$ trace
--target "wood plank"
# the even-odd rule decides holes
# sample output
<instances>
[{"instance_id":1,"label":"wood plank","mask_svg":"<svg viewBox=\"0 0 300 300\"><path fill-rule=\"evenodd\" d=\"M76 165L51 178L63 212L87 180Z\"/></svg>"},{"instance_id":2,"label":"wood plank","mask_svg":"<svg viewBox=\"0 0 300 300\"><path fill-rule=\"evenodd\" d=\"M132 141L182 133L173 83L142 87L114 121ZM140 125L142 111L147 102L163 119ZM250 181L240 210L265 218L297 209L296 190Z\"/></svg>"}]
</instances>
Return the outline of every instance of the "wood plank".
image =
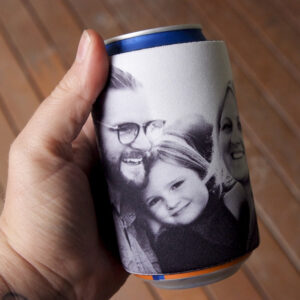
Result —
<instances>
[{"instance_id":1,"label":"wood plank","mask_svg":"<svg viewBox=\"0 0 300 300\"><path fill-rule=\"evenodd\" d=\"M195 12L188 4L187 1L182 1L174 0L176 1L168 0L165 1L161 0L156 1L146 0L142 0L144 4L148 9L152 11L152 15L157 17L159 20L160 26L169 26L179 24L201 24L199 17Z\"/></svg>"},{"instance_id":2,"label":"wood plank","mask_svg":"<svg viewBox=\"0 0 300 300\"><path fill-rule=\"evenodd\" d=\"M278 62L276 57L255 34L251 28L244 22L243 17L239 15L229 8L224 1L217 0L213 1L200 1L192 0L191 2L203 20L205 18L214 28L222 33L222 39L226 40L227 45L231 52L239 61L240 66L244 68L245 71L266 94L265 98L268 102L277 112L291 128L298 137L300 136L300 108L298 98L300 91L300 86L298 81Z\"/></svg>"},{"instance_id":3,"label":"wood plank","mask_svg":"<svg viewBox=\"0 0 300 300\"><path fill-rule=\"evenodd\" d=\"M138 0L132 0L129 5L128 1L121 0L109 1L103 1L112 13L116 16L122 27L128 32L132 32L161 26L161 25L157 18L153 17L153 16L146 8L142 1ZM129 25L128 20L131 20Z\"/></svg>"},{"instance_id":4,"label":"wood plank","mask_svg":"<svg viewBox=\"0 0 300 300\"><path fill-rule=\"evenodd\" d=\"M10 146L13 141L15 137L14 133L11 129L1 109L0 110L0 135L1 139L0 148L0 185L1 185L3 189L6 185L7 178L8 162L8 154L10 147Z\"/></svg>"},{"instance_id":5,"label":"wood plank","mask_svg":"<svg viewBox=\"0 0 300 300\"><path fill-rule=\"evenodd\" d=\"M12 0L10 1L2 1L1 3L0 18L2 23L9 35L15 47L18 54L23 60L28 70L43 96L47 96L63 76L64 72L64 68L61 60L58 55L54 45L49 45L46 39L39 30L32 18L20 0Z\"/></svg>"},{"instance_id":6,"label":"wood plank","mask_svg":"<svg viewBox=\"0 0 300 300\"><path fill-rule=\"evenodd\" d=\"M300 5L298 0L272 0L274 1L269 2L277 7L283 16L286 22L288 22L296 29L300 32L300 17L299 19L300 11Z\"/></svg>"},{"instance_id":7,"label":"wood plank","mask_svg":"<svg viewBox=\"0 0 300 300\"><path fill-rule=\"evenodd\" d=\"M297 157L300 152L300 141L276 113L269 106L260 90L251 83L239 66L237 62L233 56L232 63L232 67L236 85L237 97L240 113L246 123L247 129L251 131L251 140L259 147L261 152L267 157L296 198L300 200L300 166L297 162ZM289 145L289 147L283 147L283 145Z\"/></svg>"},{"instance_id":8,"label":"wood plank","mask_svg":"<svg viewBox=\"0 0 300 300\"><path fill-rule=\"evenodd\" d=\"M1 51L0 60L0 89L1 97L5 105L12 120L16 126L16 130L19 131L23 128L32 114L39 104L39 100L27 79L26 74L24 74L18 63L16 59L13 55L6 42L3 36L0 31L0 47Z\"/></svg>"},{"instance_id":9,"label":"wood plank","mask_svg":"<svg viewBox=\"0 0 300 300\"><path fill-rule=\"evenodd\" d=\"M209 299L202 288L197 288L182 290L167 290L163 289L155 288L156 293L159 295L162 300L209 300Z\"/></svg>"},{"instance_id":10,"label":"wood plank","mask_svg":"<svg viewBox=\"0 0 300 300\"><path fill-rule=\"evenodd\" d=\"M267 295L269 299L276 300L288 299L291 300L298 300L300 293L300 278L299 274L294 267L288 260L285 254L276 242L259 217L259 225L261 240L260 246L248 260L246 264L257 282L264 291L265 295Z\"/></svg>"},{"instance_id":11,"label":"wood plank","mask_svg":"<svg viewBox=\"0 0 300 300\"><path fill-rule=\"evenodd\" d=\"M249 1L245 0L239 1L227 0L228 3L237 10L240 15L242 15L249 25L256 33L267 44L269 48L278 58L285 67L298 79L300 78L300 36L298 32L283 19L281 14L275 6L267 0L262 1L256 0ZM300 17L300 10L299 15Z\"/></svg>"},{"instance_id":12,"label":"wood plank","mask_svg":"<svg viewBox=\"0 0 300 300\"><path fill-rule=\"evenodd\" d=\"M241 298L244 300L263 300L263 298L252 285L247 277L243 271L239 270L236 274L224 280L214 284L210 285L206 288L209 292L215 299L230 300L240 300Z\"/></svg>"},{"instance_id":13,"label":"wood plank","mask_svg":"<svg viewBox=\"0 0 300 300\"><path fill-rule=\"evenodd\" d=\"M118 35L124 32L118 22L117 18L110 12L107 9L103 3L103 1L93 0L86 1L78 0L65 0L65 1L83 23L84 27L90 28L94 29L101 34L104 39Z\"/></svg>"},{"instance_id":14,"label":"wood plank","mask_svg":"<svg viewBox=\"0 0 300 300\"><path fill-rule=\"evenodd\" d=\"M295 16L299 16L300 14L300 2L297 0L285 0L284 5L285 3L285 5L289 10L294 12ZM299 19L298 20L299 22Z\"/></svg>"},{"instance_id":15,"label":"wood plank","mask_svg":"<svg viewBox=\"0 0 300 300\"><path fill-rule=\"evenodd\" d=\"M123 300L127 299L134 300L140 300L141 298L144 300L159 300L154 298L144 281L132 275L130 275L126 282L121 288L111 299L112 300Z\"/></svg>"},{"instance_id":16,"label":"wood plank","mask_svg":"<svg viewBox=\"0 0 300 300\"><path fill-rule=\"evenodd\" d=\"M41 27L44 28L57 50L59 55L64 62L66 67L69 68L74 60L76 53L77 45L81 35L82 29L70 11L66 6L63 0L52 1L44 0L30 0L25 2L28 8L33 11L33 15L37 18Z\"/></svg>"},{"instance_id":17,"label":"wood plank","mask_svg":"<svg viewBox=\"0 0 300 300\"><path fill-rule=\"evenodd\" d=\"M293 196L274 171L271 166L260 154L258 149L251 144L247 134L244 137L252 184L256 205L256 209L258 213L264 221L271 232L287 255L290 260L296 268L300 271L300 217L300 206Z\"/></svg>"}]
</instances>

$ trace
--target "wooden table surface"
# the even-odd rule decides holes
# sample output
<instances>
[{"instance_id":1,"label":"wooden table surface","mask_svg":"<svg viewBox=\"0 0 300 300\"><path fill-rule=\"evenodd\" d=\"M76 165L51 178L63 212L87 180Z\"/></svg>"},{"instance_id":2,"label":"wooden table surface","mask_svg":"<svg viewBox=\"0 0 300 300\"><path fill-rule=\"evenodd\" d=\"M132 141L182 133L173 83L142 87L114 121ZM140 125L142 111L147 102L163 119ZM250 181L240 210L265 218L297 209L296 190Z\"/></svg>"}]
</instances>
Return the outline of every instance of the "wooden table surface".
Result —
<instances>
[{"instance_id":1,"label":"wooden table surface","mask_svg":"<svg viewBox=\"0 0 300 300\"><path fill-rule=\"evenodd\" d=\"M240 271L228 279L205 287L179 291L169 291L153 288L133 276L112 299L175 300L224 300L247 299L293 300L300 299L300 208L299 204L300 192L300 20L300 0L294 0L125 0L1 0L0 5L0 181L1 208L3 203L7 174L7 158L10 145L43 98L47 96L63 75L72 62L82 30L86 28L94 28L105 38L129 32L155 27L186 23L200 23L207 38L225 40L230 54L237 93L238 103L244 129L244 134L258 216L261 241L260 246L243 266Z\"/></svg>"}]
</instances>

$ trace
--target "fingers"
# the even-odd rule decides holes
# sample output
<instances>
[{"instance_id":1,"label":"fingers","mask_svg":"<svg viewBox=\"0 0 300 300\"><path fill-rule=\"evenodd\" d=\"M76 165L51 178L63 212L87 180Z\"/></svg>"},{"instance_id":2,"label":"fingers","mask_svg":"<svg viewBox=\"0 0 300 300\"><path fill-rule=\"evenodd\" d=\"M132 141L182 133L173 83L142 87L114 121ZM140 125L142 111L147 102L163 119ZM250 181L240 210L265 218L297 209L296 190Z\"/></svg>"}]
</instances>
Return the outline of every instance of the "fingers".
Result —
<instances>
[{"instance_id":1,"label":"fingers","mask_svg":"<svg viewBox=\"0 0 300 300\"><path fill-rule=\"evenodd\" d=\"M92 30L86 30L82 35L78 48L76 58L72 66L58 85L51 94L51 95L44 100L20 135L20 139L23 138L33 144L38 144L38 147L44 146L59 147L64 144L70 144L78 135L86 121L96 98L104 86L106 81L108 69L108 60L103 41L99 35Z\"/></svg>"}]
</instances>

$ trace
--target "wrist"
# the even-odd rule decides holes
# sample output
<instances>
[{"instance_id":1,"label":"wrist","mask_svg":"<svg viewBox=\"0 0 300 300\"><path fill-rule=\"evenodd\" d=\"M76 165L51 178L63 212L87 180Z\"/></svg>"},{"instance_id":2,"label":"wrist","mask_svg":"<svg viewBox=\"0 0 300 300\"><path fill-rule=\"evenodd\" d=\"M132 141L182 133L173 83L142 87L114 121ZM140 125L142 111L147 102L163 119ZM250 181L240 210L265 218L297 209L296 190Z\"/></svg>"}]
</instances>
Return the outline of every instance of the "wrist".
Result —
<instances>
[{"instance_id":1,"label":"wrist","mask_svg":"<svg viewBox=\"0 0 300 300\"><path fill-rule=\"evenodd\" d=\"M3 231L0 229L0 300L7 299L29 299L27 300L40 299L76 299L75 295L65 285L62 279L52 274L49 279L45 276L45 272L35 266L25 258L14 250ZM52 273L49 269L47 272Z\"/></svg>"}]
</instances>

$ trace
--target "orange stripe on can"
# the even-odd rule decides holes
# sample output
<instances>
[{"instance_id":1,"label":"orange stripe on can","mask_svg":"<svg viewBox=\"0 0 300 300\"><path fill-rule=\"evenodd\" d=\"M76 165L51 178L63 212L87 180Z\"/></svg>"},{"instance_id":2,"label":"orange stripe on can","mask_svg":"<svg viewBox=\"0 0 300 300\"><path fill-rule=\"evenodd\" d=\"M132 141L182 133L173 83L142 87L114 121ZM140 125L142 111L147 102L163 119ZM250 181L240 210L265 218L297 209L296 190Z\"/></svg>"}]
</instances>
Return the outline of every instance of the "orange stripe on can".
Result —
<instances>
[{"instance_id":1,"label":"orange stripe on can","mask_svg":"<svg viewBox=\"0 0 300 300\"><path fill-rule=\"evenodd\" d=\"M202 275L212 273L216 271L224 269L234 265L245 260L249 257L251 253L249 253L245 255L231 261L224 264L204 269L190 272L173 274L150 275L147 275L133 274L137 277L147 280L158 280L157 278L158 277L164 277L160 279L159 280L170 280L188 278Z\"/></svg>"}]
</instances>

